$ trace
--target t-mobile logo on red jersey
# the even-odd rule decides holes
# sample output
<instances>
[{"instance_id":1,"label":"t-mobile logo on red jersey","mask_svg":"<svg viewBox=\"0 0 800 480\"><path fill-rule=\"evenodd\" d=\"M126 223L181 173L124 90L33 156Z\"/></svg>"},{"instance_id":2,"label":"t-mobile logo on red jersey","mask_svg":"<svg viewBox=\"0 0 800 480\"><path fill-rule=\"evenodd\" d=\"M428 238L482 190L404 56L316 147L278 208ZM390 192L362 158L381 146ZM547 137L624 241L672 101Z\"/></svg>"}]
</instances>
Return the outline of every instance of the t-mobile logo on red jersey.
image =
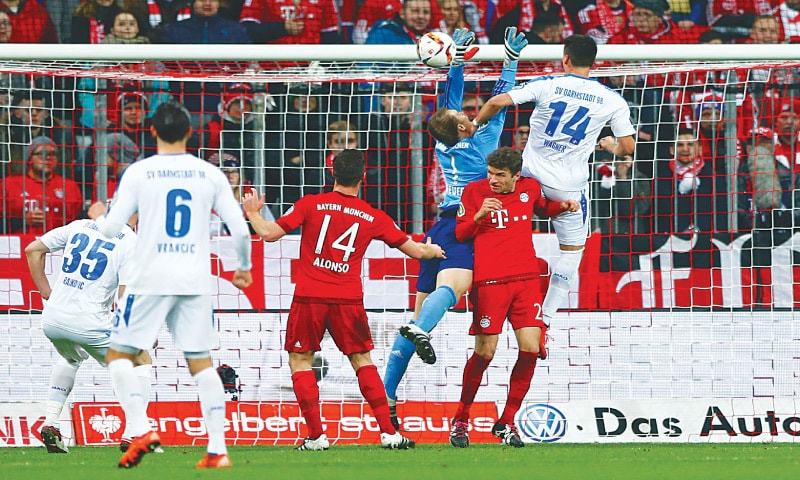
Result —
<instances>
[{"instance_id":1,"label":"t-mobile logo on red jersey","mask_svg":"<svg viewBox=\"0 0 800 480\"><path fill-rule=\"evenodd\" d=\"M496 224L498 229L505 229L506 225L509 221L508 210L505 209L490 211L491 217L491 223Z\"/></svg>"}]
</instances>

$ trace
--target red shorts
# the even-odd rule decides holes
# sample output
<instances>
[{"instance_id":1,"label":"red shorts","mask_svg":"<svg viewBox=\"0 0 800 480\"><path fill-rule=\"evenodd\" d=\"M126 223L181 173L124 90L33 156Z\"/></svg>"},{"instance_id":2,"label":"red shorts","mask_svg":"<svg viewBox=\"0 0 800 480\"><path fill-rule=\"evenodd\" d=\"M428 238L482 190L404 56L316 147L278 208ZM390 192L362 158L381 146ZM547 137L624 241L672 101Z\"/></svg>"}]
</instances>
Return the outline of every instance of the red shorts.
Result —
<instances>
[{"instance_id":1,"label":"red shorts","mask_svg":"<svg viewBox=\"0 0 800 480\"><path fill-rule=\"evenodd\" d=\"M473 321L469 331L470 335L482 334L487 335L496 335L501 333L506 318L515 330L527 327L545 327L541 314L541 296L539 279L525 279L495 284L482 284L474 286L471 293L473 301Z\"/></svg>"},{"instance_id":2,"label":"red shorts","mask_svg":"<svg viewBox=\"0 0 800 480\"><path fill-rule=\"evenodd\" d=\"M363 305L363 300L341 300L336 303L323 303L322 299L302 298L295 297L291 306L287 323L286 339L284 347L287 352L303 353L311 351L315 352L321 349L320 344L326 330L330 333L339 350L346 355L368 352L374 348L366 312Z\"/></svg>"}]
</instances>

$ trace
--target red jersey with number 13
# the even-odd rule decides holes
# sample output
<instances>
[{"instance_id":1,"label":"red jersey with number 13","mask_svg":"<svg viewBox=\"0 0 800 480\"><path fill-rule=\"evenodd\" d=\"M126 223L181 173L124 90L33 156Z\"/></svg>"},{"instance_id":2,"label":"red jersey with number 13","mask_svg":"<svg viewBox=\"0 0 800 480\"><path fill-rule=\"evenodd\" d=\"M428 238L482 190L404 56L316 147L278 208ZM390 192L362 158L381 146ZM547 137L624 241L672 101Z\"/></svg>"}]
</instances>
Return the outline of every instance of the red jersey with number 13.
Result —
<instances>
[{"instance_id":1,"label":"red jersey with number 13","mask_svg":"<svg viewBox=\"0 0 800 480\"><path fill-rule=\"evenodd\" d=\"M305 196L296 202L293 209L275 222L287 233L302 226L299 266L295 276L296 283L294 297L311 297L333 299L363 299L363 289L361 275L363 258L369 245L373 239L381 240L391 247L397 248L409 239L385 212L378 210L359 198L335 192Z\"/></svg>"}]
</instances>

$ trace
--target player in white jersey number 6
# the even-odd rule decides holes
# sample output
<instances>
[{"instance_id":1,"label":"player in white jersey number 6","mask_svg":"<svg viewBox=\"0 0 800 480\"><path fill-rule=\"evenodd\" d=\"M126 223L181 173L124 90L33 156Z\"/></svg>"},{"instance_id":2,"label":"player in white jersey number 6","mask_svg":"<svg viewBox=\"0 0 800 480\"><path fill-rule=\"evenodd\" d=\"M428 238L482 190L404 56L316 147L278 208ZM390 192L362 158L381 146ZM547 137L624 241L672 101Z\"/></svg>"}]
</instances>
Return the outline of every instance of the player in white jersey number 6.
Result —
<instances>
[{"instance_id":1,"label":"player in white jersey number 6","mask_svg":"<svg viewBox=\"0 0 800 480\"><path fill-rule=\"evenodd\" d=\"M225 415L225 399L222 382L212 365L210 353L216 329L212 310L209 231L212 209L217 212L229 229L239 259L232 283L240 289L251 285L251 247L248 227L227 179L220 169L186 152L186 143L191 133L189 113L180 104L169 102L159 106L153 117L151 132L157 139L157 154L129 166L120 183L108 216L96 219L101 232L108 237L116 235L133 213L139 212L138 237L132 258L135 266L112 330L111 343L107 356L112 383L134 437L129 448L119 461L121 468L132 468L161 441L158 434L151 430L141 393L135 381L132 361L139 352L153 344L162 323L166 321L176 347L183 351L190 371L198 385L201 408L209 438L207 453L197 464L198 468L231 467L224 439Z\"/></svg>"},{"instance_id":2,"label":"player in white jersey number 6","mask_svg":"<svg viewBox=\"0 0 800 480\"><path fill-rule=\"evenodd\" d=\"M620 95L589 76L598 49L593 39L583 35L573 35L565 40L562 62L565 74L539 77L506 93L494 96L483 106L474 120L476 126L485 123L501 109L512 105L533 102L536 106L530 118L530 135L523 152L522 176L533 177L541 183L545 197L554 201L576 200L581 208L576 212L565 212L553 219L553 225L560 244L561 255L552 269L551 281L542 307L543 319L548 326L552 318L568 297L571 283L577 275L586 239L589 233L590 206L588 185L589 173L588 162L595 148L603 149L617 156L632 155L635 145L634 137L635 130L631 123L629 105ZM614 135L597 140L605 124L609 124Z\"/></svg>"},{"instance_id":3,"label":"player in white jersey number 6","mask_svg":"<svg viewBox=\"0 0 800 480\"><path fill-rule=\"evenodd\" d=\"M42 326L44 334L52 343L60 357L51 372L44 425L41 431L42 440L49 453L67 453L68 449L60 432L59 418L68 397L74 386L76 374L82 362L91 356L105 367L105 357L110 344L110 332L112 325L111 306L119 286L120 296L124 290L131 265L129 261L135 242L136 235L127 225L115 238L107 239L102 236L93 220L83 219L49 231L29 244L25 250L31 276L45 302L42 314ZM145 402L149 401L151 360L148 352L144 350L134 360L134 368ZM46 254L64 250L52 287L45 273ZM123 444L128 431L123 434Z\"/></svg>"}]
</instances>

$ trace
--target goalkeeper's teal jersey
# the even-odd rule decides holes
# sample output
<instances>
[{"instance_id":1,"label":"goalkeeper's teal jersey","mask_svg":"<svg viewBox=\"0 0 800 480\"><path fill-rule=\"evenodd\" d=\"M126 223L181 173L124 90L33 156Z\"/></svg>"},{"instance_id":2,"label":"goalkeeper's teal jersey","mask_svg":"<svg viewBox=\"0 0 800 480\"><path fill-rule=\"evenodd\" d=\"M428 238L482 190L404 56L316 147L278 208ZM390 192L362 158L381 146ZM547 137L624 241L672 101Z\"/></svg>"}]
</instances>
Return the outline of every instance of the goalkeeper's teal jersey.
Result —
<instances>
[{"instance_id":1,"label":"goalkeeper's teal jersey","mask_svg":"<svg viewBox=\"0 0 800 480\"><path fill-rule=\"evenodd\" d=\"M442 210L457 209L465 186L474 181L487 178L487 155L497 149L505 120L506 108L499 112L487 123L479 128L472 137L463 139L451 148L438 141L435 147L436 157L440 164L445 178L446 191L444 199L439 205ZM444 93L440 101L440 107L461 111L464 87L464 66L450 67ZM493 90L492 95L508 92L514 86L517 62L509 62L509 66L505 67Z\"/></svg>"}]
</instances>

